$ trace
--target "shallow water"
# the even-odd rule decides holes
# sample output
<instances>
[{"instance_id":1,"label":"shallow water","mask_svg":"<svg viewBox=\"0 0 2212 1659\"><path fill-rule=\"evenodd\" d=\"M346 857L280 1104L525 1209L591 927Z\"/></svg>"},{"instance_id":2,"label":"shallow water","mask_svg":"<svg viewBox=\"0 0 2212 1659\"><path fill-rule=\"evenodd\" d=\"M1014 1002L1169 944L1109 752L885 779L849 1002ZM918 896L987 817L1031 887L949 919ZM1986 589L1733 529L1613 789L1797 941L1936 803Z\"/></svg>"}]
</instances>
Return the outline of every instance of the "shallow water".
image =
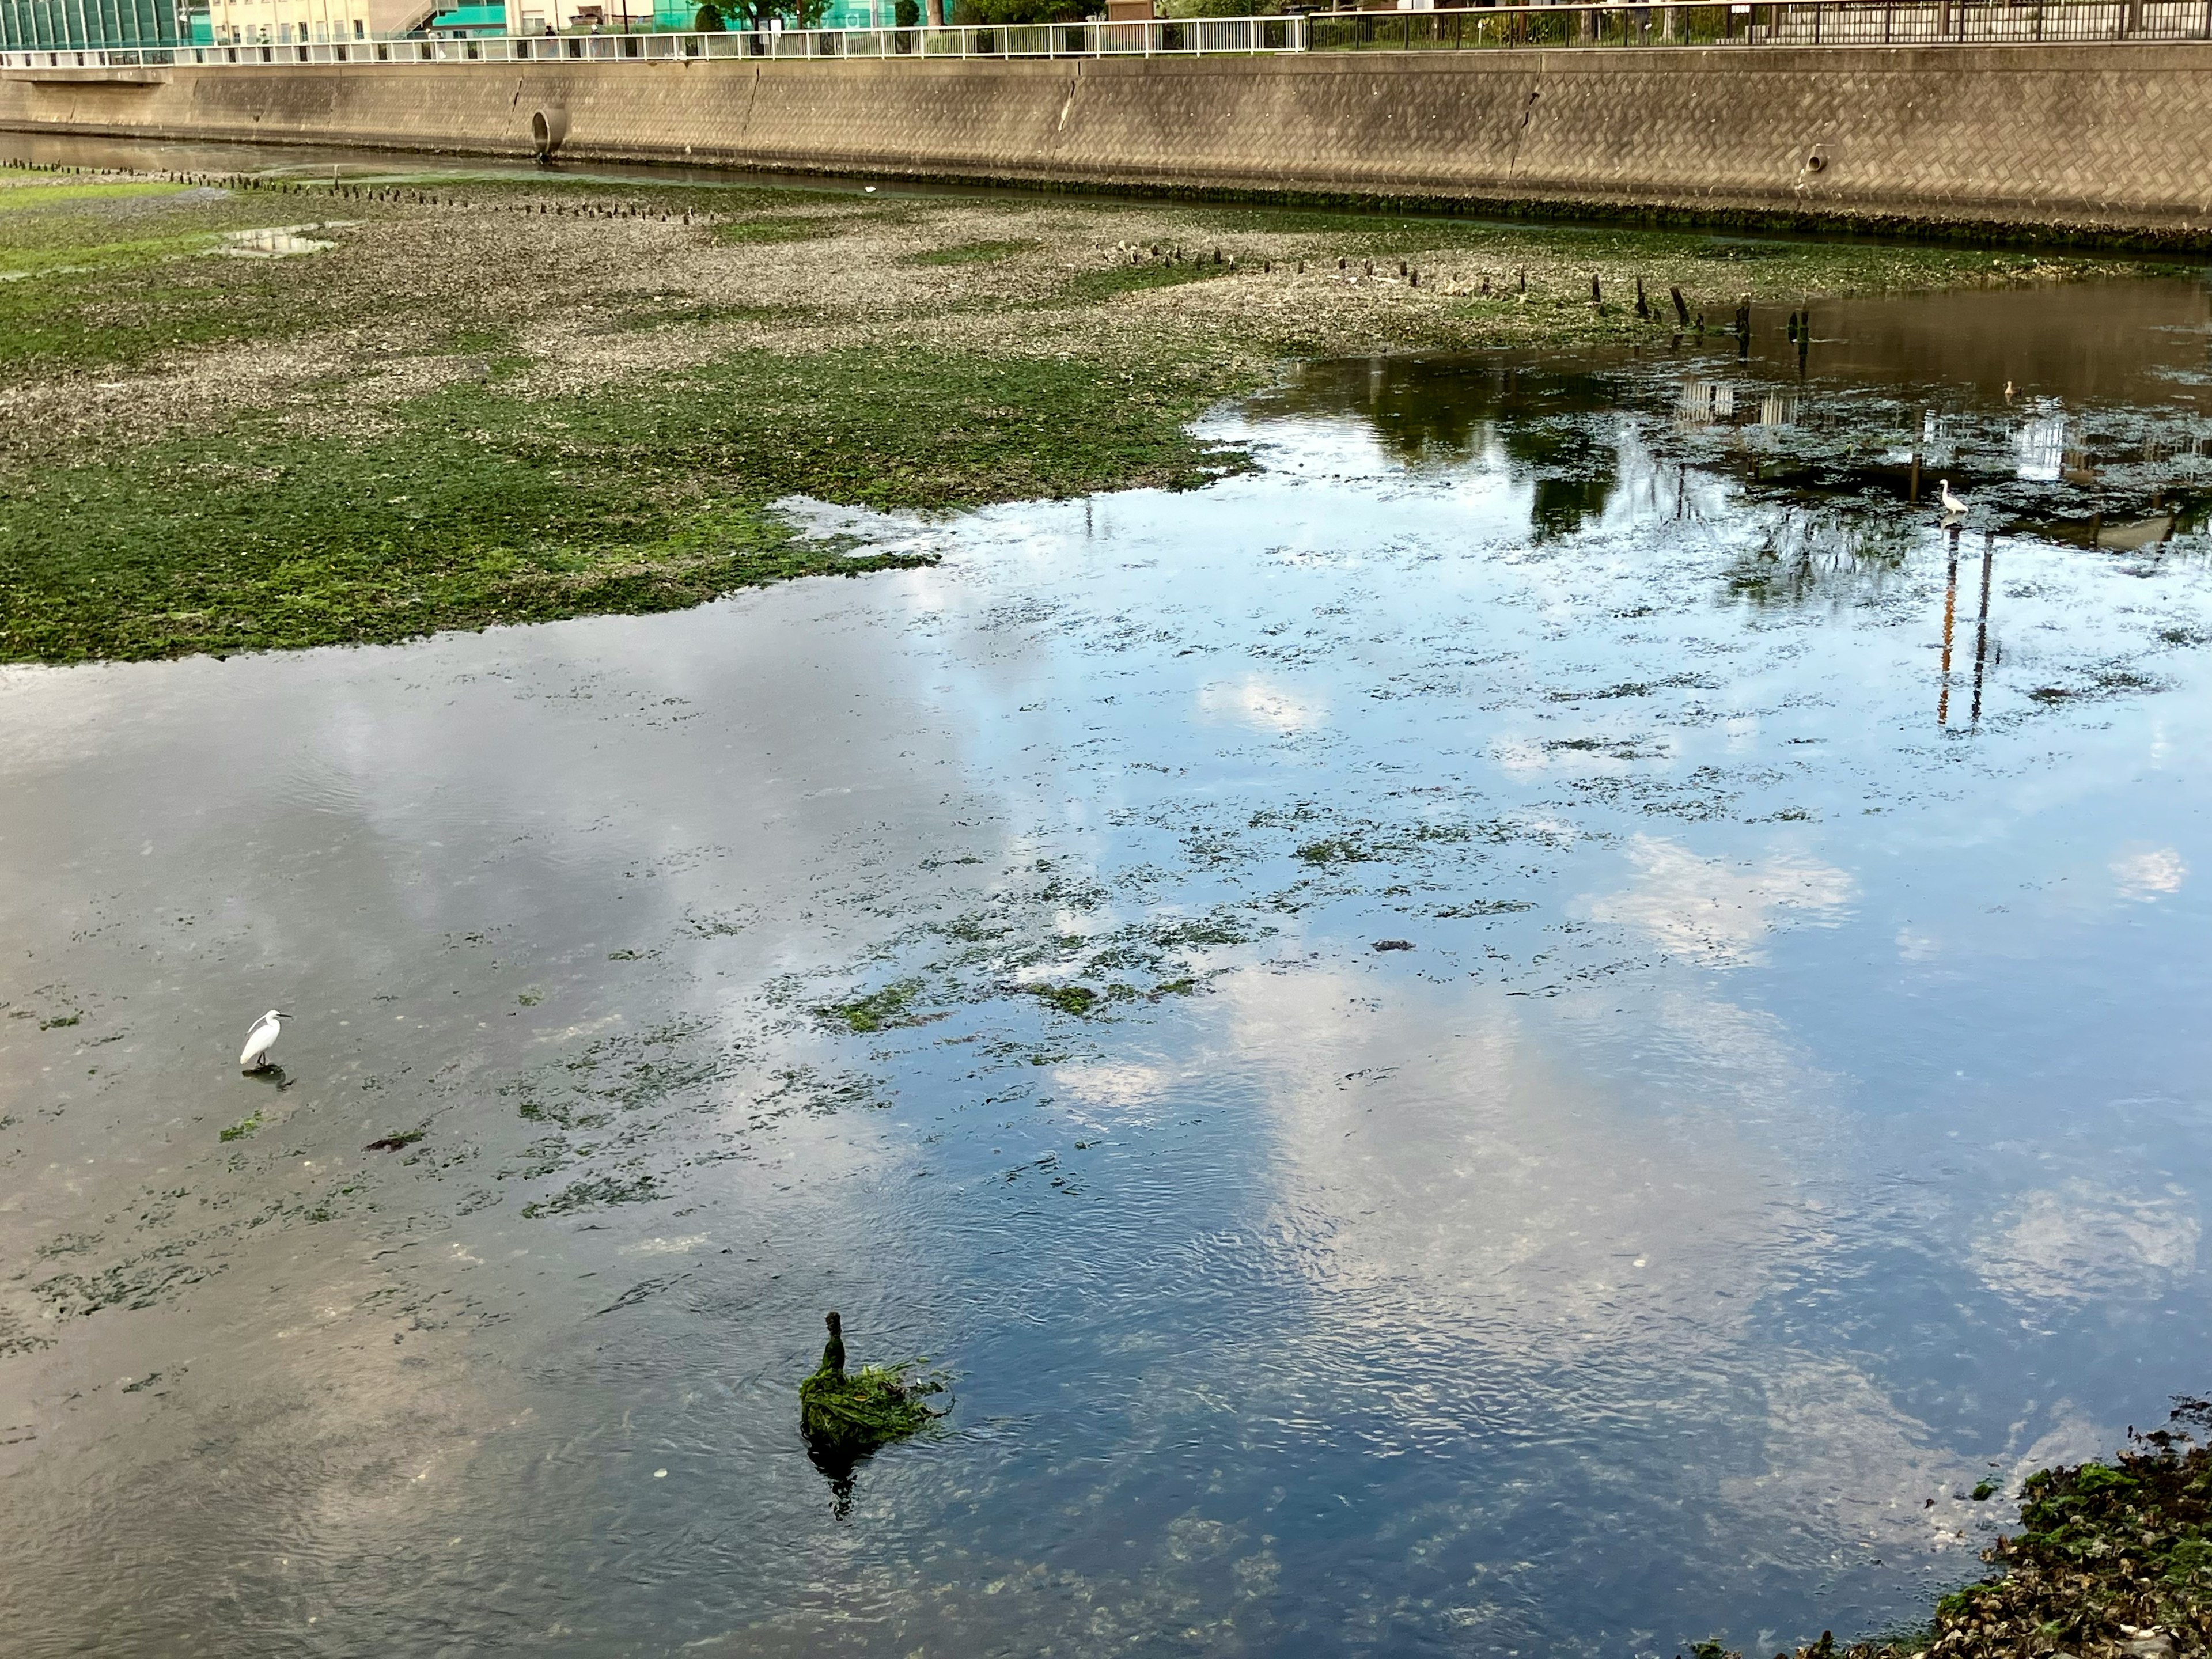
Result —
<instances>
[{"instance_id":1,"label":"shallow water","mask_svg":"<svg viewBox=\"0 0 2212 1659\"><path fill-rule=\"evenodd\" d=\"M344 144L156 141L74 133L0 132L0 165L241 175L276 179L340 178L365 184L385 180L485 180L608 183L792 190L813 193L1026 200L1126 200L1081 192L975 183L944 184L849 173L830 174L675 164L558 158L544 164L528 155L464 155Z\"/></svg>"},{"instance_id":2,"label":"shallow water","mask_svg":"<svg viewBox=\"0 0 2212 1659\"><path fill-rule=\"evenodd\" d=\"M325 251L336 245L329 240L319 240L306 233L326 228L320 223L224 233L219 252L236 257L270 258L295 257Z\"/></svg>"},{"instance_id":3,"label":"shallow water","mask_svg":"<svg viewBox=\"0 0 2212 1659\"><path fill-rule=\"evenodd\" d=\"M667 617L599 619L381 649L0 675L0 1613L27 1652L1669 1653L1708 1633L1760 1650L1915 1617L2011 1512L1972 1486L2098 1449L2205 1383L2204 840L2208 296L2179 281L1817 307L1802 358L1782 314L1656 356L1319 364L1210 426L1261 466L1201 492L1007 507L933 526L814 511L823 527L941 550L934 569L790 585ZM828 1481L798 1442L794 1391L836 1306L855 1361L927 1355L953 1382L945 1431ZM237 1077L236 1045L264 1007L290 1009L279 1079ZM1931 505L1940 479L1970 499L1955 536ZM1080 983L1098 999L1079 1016L1034 994Z\"/></svg>"}]
</instances>

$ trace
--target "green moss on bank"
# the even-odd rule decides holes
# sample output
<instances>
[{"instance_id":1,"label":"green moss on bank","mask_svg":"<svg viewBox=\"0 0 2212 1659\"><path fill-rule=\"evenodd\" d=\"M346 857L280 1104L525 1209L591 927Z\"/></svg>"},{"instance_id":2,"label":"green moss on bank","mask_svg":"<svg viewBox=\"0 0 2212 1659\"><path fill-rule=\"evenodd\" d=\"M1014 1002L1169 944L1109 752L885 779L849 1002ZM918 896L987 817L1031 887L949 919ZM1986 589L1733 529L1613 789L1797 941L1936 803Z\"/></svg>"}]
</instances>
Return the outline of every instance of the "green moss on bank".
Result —
<instances>
[{"instance_id":1,"label":"green moss on bank","mask_svg":"<svg viewBox=\"0 0 2212 1659\"><path fill-rule=\"evenodd\" d=\"M1960 1659L2035 1659L2056 1654L2178 1659L2212 1650L2212 1451L2178 1427L2137 1437L2115 1460L2039 1471L2023 1482L2019 1533L1998 1540L1983 1556L1998 1572L1942 1598L1929 1626L1911 1635L1837 1646L1830 1638L1796 1650L1796 1659L1905 1659L1933 1653ZM2174 1419L2200 1432L2212 1423L2212 1402L2185 1399ZM1717 1659L1741 1659L1716 1642L1696 1649Z\"/></svg>"},{"instance_id":2,"label":"green moss on bank","mask_svg":"<svg viewBox=\"0 0 2212 1659\"><path fill-rule=\"evenodd\" d=\"M373 284L330 280L301 282L296 260L225 258L219 252L223 234L319 220L332 210L328 193L223 192L164 181L58 184L22 182L51 176L0 171L0 380L77 370L127 368L165 351L251 339L266 343L322 323L386 314L404 302L404 295L376 294ZM347 270L343 247L321 270Z\"/></svg>"},{"instance_id":3,"label":"green moss on bank","mask_svg":"<svg viewBox=\"0 0 2212 1659\"><path fill-rule=\"evenodd\" d=\"M64 206L173 196L189 187L163 180L125 180L118 182L51 181L51 175L0 167L0 185L14 186L0 189L0 215L50 210Z\"/></svg>"},{"instance_id":4,"label":"green moss on bank","mask_svg":"<svg viewBox=\"0 0 2212 1659\"><path fill-rule=\"evenodd\" d=\"M529 399L490 383L459 385L404 404L369 433L309 437L249 418L208 436L168 440L131 455L0 477L0 660L59 662L399 640L439 629L680 608L745 586L817 574L858 574L918 562L901 555L854 558L836 544L799 538L768 506L801 492L878 508L955 507L1004 497L1059 496L1139 480L1173 486L1201 482L1236 459L1210 453L1182 430L1209 392L1202 383L1108 384L1078 363L897 352L833 352L804 359L750 352L615 395Z\"/></svg>"}]
</instances>

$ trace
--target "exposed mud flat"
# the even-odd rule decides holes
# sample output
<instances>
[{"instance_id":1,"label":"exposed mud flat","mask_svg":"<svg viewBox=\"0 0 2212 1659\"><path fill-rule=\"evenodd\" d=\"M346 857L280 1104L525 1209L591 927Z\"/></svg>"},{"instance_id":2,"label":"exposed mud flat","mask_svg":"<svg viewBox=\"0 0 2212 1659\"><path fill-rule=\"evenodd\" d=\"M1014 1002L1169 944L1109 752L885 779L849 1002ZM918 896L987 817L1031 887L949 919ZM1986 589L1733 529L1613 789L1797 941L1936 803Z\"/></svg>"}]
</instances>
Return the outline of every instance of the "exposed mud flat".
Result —
<instances>
[{"instance_id":1,"label":"exposed mud flat","mask_svg":"<svg viewBox=\"0 0 2212 1659\"><path fill-rule=\"evenodd\" d=\"M1243 463L1184 430L1212 402L1270 383L1287 358L1357 351L1606 342L1671 350L1737 327L1758 304L1926 289L2043 288L2133 269L2108 260L1873 244L1502 226L1425 218L1040 198L791 188L741 176L637 179L446 165L395 172L391 157L352 155L306 170L283 151L163 157L161 172L0 168L0 660L64 662L398 641L447 629L673 609L794 576L881 568L795 542L770 503L794 494L864 507L936 511L1129 487L1191 488Z\"/></svg>"}]
</instances>

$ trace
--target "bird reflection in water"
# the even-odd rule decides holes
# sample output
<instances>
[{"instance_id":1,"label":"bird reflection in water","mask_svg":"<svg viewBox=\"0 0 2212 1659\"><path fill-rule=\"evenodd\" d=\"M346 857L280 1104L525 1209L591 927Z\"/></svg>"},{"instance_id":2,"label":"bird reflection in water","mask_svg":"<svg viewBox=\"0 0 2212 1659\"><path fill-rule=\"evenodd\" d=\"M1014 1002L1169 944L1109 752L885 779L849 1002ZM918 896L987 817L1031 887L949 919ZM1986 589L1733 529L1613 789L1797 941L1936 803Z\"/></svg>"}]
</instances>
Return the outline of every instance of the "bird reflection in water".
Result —
<instances>
[{"instance_id":1,"label":"bird reflection in water","mask_svg":"<svg viewBox=\"0 0 2212 1659\"><path fill-rule=\"evenodd\" d=\"M833 1516L842 1521L849 1517L853 1505L857 1468L869 1453L833 1449L810 1442L806 1449L810 1462L821 1473L830 1488Z\"/></svg>"}]
</instances>

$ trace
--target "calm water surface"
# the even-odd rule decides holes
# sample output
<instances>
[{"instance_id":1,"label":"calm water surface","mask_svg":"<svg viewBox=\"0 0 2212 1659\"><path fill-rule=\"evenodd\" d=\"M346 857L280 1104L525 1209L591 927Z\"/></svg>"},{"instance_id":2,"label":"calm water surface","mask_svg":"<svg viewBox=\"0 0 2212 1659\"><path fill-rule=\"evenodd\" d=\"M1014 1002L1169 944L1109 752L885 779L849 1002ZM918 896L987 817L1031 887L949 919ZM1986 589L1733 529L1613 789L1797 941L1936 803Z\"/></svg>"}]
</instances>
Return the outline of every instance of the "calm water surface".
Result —
<instances>
[{"instance_id":1,"label":"calm water surface","mask_svg":"<svg viewBox=\"0 0 2212 1659\"><path fill-rule=\"evenodd\" d=\"M2183 281L1816 307L1802 356L1785 325L1644 358L1387 360L1313 366L1208 428L1261 465L1206 491L1007 507L936 526L812 511L823 528L942 551L934 569L793 585L666 617L600 619L369 650L0 675L0 1617L21 1653L1667 1654L1709 1633L1763 1649L1914 1617L2012 1513L1972 1487L2098 1449L2212 1379L2201 1239L2212 1145L2205 1105L2212 305ZM836 1306L856 1360L927 1356L952 1383L945 1430L832 1480L805 1454L793 1395ZM291 1009L281 1083L236 1075L243 1030L264 1007ZM1972 509L1947 530L1931 501L1946 477Z\"/></svg>"}]
</instances>

